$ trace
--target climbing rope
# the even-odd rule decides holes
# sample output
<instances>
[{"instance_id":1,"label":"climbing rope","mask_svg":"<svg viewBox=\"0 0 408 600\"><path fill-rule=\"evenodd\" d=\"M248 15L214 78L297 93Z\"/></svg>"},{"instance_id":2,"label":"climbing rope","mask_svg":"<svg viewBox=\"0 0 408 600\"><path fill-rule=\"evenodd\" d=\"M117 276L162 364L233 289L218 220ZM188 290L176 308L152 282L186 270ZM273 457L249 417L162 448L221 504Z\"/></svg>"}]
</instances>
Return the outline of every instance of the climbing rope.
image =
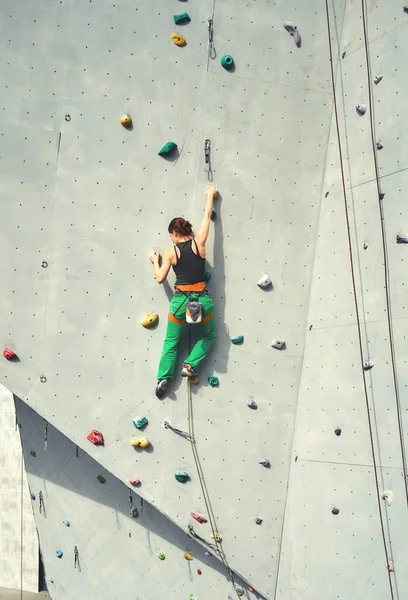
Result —
<instances>
[{"instance_id":1,"label":"climbing rope","mask_svg":"<svg viewBox=\"0 0 408 600\"><path fill-rule=\"evenodd\" d=\"M377 144L375 139L374 122L374 113L373 92L371 78L371 66L368 42L366 15L366 5L365 0L362 0L362 18L366 58L368 86L370 128L372 145L375 174L378 198L378 205L380 218L382 237L384 276L387 318L391 359L398 424L403 472L407 506L408 506L408 492L407 469L406 455L403 438L403 431L401 415L401 408L396 366L394 337L393 332L391 310L391 300L389 286L389 269L386 237L383 204L380 198L381 194L377 152Z\"/></svg>"},{"instance_id":2,"label":"climbing rope","mask_svg":"<svg viewBox=\"0 0 408 600\"><path fill-rule=\"evenodd\" d=\"M188 377L187 380L187 393L188 415L188 428L189 438L196 469L202 492L207 512L215 547L217 552L226 571L227 577L231 582L234 590L239 598L233 574L227 562L223 551L219 541L219 535L216 531L212 510L210 506L210 500L207 491L203 473L200 465L193 431L192 416L192 402L191 385ZM189 527L189 530L196 538L201 539L194 531L192 527ZM189 351L191 351L191 330L189 327Z\"/></svg>"},{"instance_id":3,"label":"climbing rope","mask_svg":"<svg viewBox=\"0 0 408 600\"><path fill-rule=\"evenodd\" d=\"M345 212L349 250L350 265L357 325L361 366L369 431L374 474L377 494L377 502L384 549L387 566L389 563L389 555L386 541L379 486L372 427L366 379L362 365L364 364L362 336L356 287L354 265L354 261L351 238L349 214L348 210L346 190L344 170L342 148L340 136L336 91L333 64L333 56L331 38L331 31L328 0L325 0L330 60L331 78L335 119L336 125L340 165ZM387 569L391 598L394 599L394 593L389 569Z\"/></svg>"}]
</instances>

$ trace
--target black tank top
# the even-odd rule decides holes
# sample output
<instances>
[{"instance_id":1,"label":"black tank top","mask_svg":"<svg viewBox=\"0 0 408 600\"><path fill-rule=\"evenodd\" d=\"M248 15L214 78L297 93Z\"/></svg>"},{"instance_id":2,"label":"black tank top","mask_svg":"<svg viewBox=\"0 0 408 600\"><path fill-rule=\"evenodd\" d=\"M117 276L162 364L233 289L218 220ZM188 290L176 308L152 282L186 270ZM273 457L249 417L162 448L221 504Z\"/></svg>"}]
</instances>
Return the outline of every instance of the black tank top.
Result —
<instances>
[{"instance_id":1,"label":"black tank top","mask_svg":"<svg viewBox=\"0 0 408 600\"><path fill-rule=\"evenodd\" d=\"M180 258L179 258L176 250L177 263L172 267L176 275L176 285L180 285L193 284L204 281L205 259L199 255L198 247L195 241L191 239L185 242L180 242L177 246L180 251ZM192 245L194 242L198 254L193 253Z\"/></svg>"}]
</instances>

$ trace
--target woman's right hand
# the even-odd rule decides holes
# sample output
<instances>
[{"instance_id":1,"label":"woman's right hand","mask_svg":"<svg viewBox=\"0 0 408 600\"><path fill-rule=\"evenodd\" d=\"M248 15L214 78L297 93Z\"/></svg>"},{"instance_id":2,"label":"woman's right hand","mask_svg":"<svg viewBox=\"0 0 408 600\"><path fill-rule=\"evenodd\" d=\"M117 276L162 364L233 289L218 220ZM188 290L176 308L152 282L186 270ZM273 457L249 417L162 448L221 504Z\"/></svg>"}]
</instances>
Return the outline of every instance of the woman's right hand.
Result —
<instances>
[{"instance_id":1,"label":"woman's right hand","mask_svg":"<svg viewBox=\"0 0 408 600\"><path fill-rule=\"evenodd\" d=\"M208 187L208 194L212 194L213 197L216 197L218 193L218 190L216 186L214 185L212 185Z\"/></svg>"}]
</instances>

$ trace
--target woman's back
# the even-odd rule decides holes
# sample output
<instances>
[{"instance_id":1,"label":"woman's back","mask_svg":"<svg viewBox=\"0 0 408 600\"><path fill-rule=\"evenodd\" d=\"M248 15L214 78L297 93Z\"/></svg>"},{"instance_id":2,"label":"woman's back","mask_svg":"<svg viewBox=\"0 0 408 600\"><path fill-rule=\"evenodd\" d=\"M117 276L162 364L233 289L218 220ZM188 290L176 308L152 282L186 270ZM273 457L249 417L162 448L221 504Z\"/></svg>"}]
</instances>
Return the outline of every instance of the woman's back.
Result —
<instances>
[{"instance_id":1,"label":"woman's back","mask_svg":"<svg viewBox=\"0 0 408 600\"><path fill-rule=\"evenodd\" d=\"M196 241L192 239L177 243L174 247L176 258L176 264L172 265L176 276L176 285L180 285L193 284L204 281L205 261L200 255Z\"/></svg>"}]
</instances>

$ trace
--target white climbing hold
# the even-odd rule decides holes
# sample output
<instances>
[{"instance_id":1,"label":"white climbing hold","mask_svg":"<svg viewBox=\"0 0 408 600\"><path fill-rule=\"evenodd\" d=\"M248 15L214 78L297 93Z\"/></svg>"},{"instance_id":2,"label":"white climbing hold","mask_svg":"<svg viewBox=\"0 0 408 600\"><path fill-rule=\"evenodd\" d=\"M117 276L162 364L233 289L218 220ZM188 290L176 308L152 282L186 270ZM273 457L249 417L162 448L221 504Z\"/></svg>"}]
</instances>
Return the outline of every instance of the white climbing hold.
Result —
<instances>
[{"instance_id":1,"label":"white climbing hold","mask_svg":"<svg viewBox=\"0 0 408 600\"><path fill-rule=\"evenodd\" d=\"M212 555L210 552L206 551L204 552L205 556L211 557Z\"/></svg>"},{"instance_id":2,"label":"white climbing hold","mask_svg":"<svg viewBox=\"0 0 408 600\"><path fill-rule=\"evenodd\" d=\"M269 467L270 465L270 461L268 459L264 459L260 461L259 460L259 464L263 465L265 467Z\"/></svg>"},{"instance_id":3,"label":"white climbing hold","mask_svg":"<svg viewBox=\"0 0 408 600\"><path fill-rule=\"evenodd\" d=\"M249 399L247 402L247 406L252 409L257 409L257 404L253 399Z\"/></svg>"},{"instance_id":4,"label":"white climbing hold","mask_svg":"<svg viewBox=\"0 0 408 600\"><path fill-rule=\"evenodd\" d=\"M389 560L388 559L387 567L389 572L395 572L395 567L393 561Z\"/></svg>"},{"instance_id":5,"label":"white climbing hold","mask_svg":"<svg viewBox=\"0 0 408 600\"><path fill-rule=\"evenodd\" d=\"M293 38L297 47L301 47L301 37L297 27L293 22L289 21L284 21L283 24L284 27Z\"/></svg>"},{"instance_id":6,"label":"white climbing hold","mask_svg":"<svg viewBox=\"0 0 408 600\"><path fill-rule=\"evenodd\" d=\"M393 498L393 492L391 491L385 491L382 496L382 499L384 499L387 505L388 506L390 506L392 504Z\"/></svg>"},{"instance_id":7,"label":"white climbing hold","mask_svg":"<svg viewBox=\"0 0 408 600\"><path fill-rule=\"evenodd\" d=\"M244 595L244 590L242 588L238 588L237 586L236 591L237 593L240 597Z\"/></svg>"},{"instance_id":8,"label":"white climbing hold","mask_svg":"<svg viewBox=\"0 0 408 600\"><path fill-rule=\"evenodd\" d=\"M70 522L67 520L63 520L63 524L68 527L70 527Z\"/></svg>"},{"instance_id":9,"label":"white climbing hold","mask_svg":"<svg viewBox=\"0 0 408 600\"><path fill-rule=\"evenodd\" d=\"M280 350L284 349L285 345L286 345L285 340L284 340L280 338L274 338L271 343L271 346L276 349Z\"/></svg>"},{"instance_id":10,"label":"white climbing hold","mask_svg":"<svg viewBox=\"0 0 408 600\"><path fill-rule=\"evenodd\" d=\"M383 149L383 145L381 141L379 139L376 144L377 151L378 150L379 150Z\"/></svg>"},{"instance_id":11,"label":"white climbing hold","mask_svg":"<svg viewBox=\"0 0 408 600\"><path fill-rule=\"evenodd\" d=\"M260 288L265 289L272 285L272 282L270 278L267 274L265 274L258 280L257 284Z\"/></svg>"},{"instance_id":12,"label":"white climbing hold","mask_svg":"<svg viewBox=\"0 0 408 600\"><path fill-rule=\"evenodd\" d=\"M374 361L371 359L364 361L363 366L364 370L370 370L374 365Z\"/></svg>"},{"instance_id":13,"label":"white climbing hold","mask_svg":"<svg viewBox=\"0 0 408 600\"><path fill-rule=\"evenodd\" d=\"M397 234L396 240L398 244L408 243L408 237L407 235L403 233L398 233L400 234Z\"/></svg>"},{"instance_id":14,"label":"white climbing hold","mask_svg":"<svg viewBox=\"0 0 408 600\"><path fill-rule=\"evenodd\" d=\"M356 108L357 113L361 116L363 116L366 112L367 109L365 105L361 104L356 104L355 108Z\"/></svg>"},{"instance_id":15,"label":"white climbing hold","mask_svg":"<svg viewBox=\"0 0 408 600\"><path fill-rule=\"evenodd\" d=\"M382 80L383 76L384 75L378 75L374 77L374 84L376 84L376 85Z\"/></svg>"}]
</instances>

